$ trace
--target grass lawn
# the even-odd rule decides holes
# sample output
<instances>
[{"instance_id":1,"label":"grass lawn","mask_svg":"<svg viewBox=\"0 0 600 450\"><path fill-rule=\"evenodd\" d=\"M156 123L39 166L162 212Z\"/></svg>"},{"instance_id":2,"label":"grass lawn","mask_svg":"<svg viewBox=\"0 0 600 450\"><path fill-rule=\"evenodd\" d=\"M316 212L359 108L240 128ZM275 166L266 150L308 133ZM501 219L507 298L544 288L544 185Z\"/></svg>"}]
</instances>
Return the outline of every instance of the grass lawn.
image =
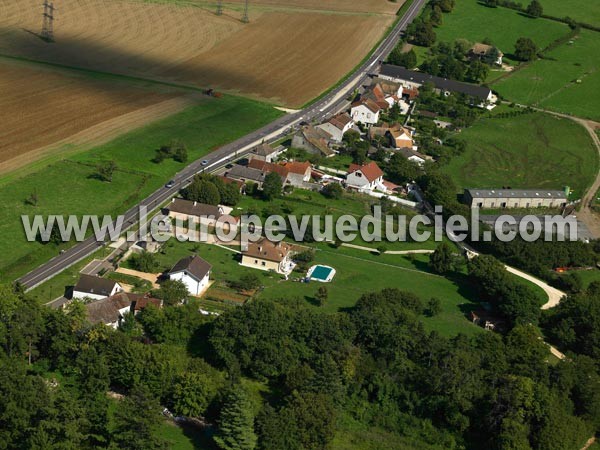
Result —
<instances>
[{"instance_id":1,"label":"grass lawn","mask_svg":"<svg viewBox=\"0 0 600 450\"><path fill-rule=\"evenodd\" d=\"M561 23L544 19L531 19L520 14L516 11L505 8L490 8L483 5L476 0L461 0L456 2L456 6L451 13L443 15L443 25L435 29L437 36L437 41L446 41L451 42L457 39L462 38L475 42L489 38L510 60L510 55L514 50L514 45L518 38L523 37L531 38L540 48L544 48L553 41L569 32L568 26Z\"/></svg>"},{"instance_id":2,"label":"grass lawn","mask_svg":"<svg viewBox=\"0 0 600 450\"><path fill-rule=\"evenodd\" d=\"M597 26L600 26L600 8L598 7L598 3L592 0L571 0L567 1L561 0L540 0L544 10L544 14L559 18L570 17L580 22Z\"/></svg>"},{"instance_id":3,"label":"grass lawn","mask_svg":"<svg viewBox=\"0 0 600 450\"><path fill-rule=\"evenodd\" d=\"M166 420L160 427L157 434L166 441L170 450L213 450L217 448L210 437L206 436L202 431L192 426L182 426Z\"/></svg>"},{"instance_id":4,"label":"grass lawn","mask_svg":"<svg viewBox=\"0 0 600 450\"><path fill-rule=\"evenodd\" d=\"M226 96L217 100L206 100L180 113L136 131L127 134L107 144L50 165L19 178L8 177L0 179L0 196L3 200L0 210L0 232L3 237L0 246L0 281L12 281L58 253L59 247L27 242L23 232L20 215L116 214L121 213L159 187L186 164L167 160L160 164L151 162L157 148L173 139L179 139L187 145L190 160L199 158L217 147L235 139L273 120L282 114L270 106L242 98ZM116 160L118 167L111 184L93 178L97 161ZM25 201L35 190L38 194L39 202L37 207L26 205Z\"/></svg>"},{"instance_id":5,"label":"grass lawn","mask_svg":"<svg viewBox=\"0 0 600 450\"><path fill-rule=\"evenodd\" d=\"M587 30L582 30L578 36L571 41L560 46L546 54L546 59L536 61L495 84L493 88L506 98L521 103L530 104L568 114L600 121L600 60L596 55L600 54L600 33Z\"/></svg>"},{"instance_id":6,"label":"grass lawn","mask_svg":"<svg viewBox=\"0 0 600 450\"><path fill-rule=\"evenodd\" d=\"M572 187L575 198L579 198L594 179L598 168L597 154L587 133L581 126L570 120L557 118L543 113L533 113L510 118L491 118L482 119L456 137L467 141L467 148L464 154L454 158L442 170L452 177L459 188L499 188L506 185L516 188L562 189L566 184Z\"/></svg>"}]
</instances>

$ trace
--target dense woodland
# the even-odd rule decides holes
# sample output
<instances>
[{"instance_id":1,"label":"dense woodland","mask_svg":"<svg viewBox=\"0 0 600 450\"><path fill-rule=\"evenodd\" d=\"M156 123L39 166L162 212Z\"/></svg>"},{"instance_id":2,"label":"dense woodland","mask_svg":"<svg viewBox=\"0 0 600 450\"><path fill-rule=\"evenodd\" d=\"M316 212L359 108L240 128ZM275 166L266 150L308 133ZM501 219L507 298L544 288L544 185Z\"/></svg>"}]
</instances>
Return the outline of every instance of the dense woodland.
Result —
<instances>
[{"instance_id":1,"label":"dense woodland","mask_svg":"<svg viewBox=\"0 0 600 450\"><path fill-rule=\"evenodd\" d=\"M202 419L214 449L328 449L341 426L342 417L371 429L385 431L388 440L380 448L462 449L576 449L600 427L600 377L598 373L600 322L600 287L592 285L588 291L571 298L542 320L553 340L570 354L567 361L550 364L549 352L536 326L516 323L505 335L490 332L447 338L425 331L419 317L427 310L427 303L412 294L389 288L361 297L353 309L328 315L300 300L255 301L211 319L201 315L194 305L149 307L134 318L128 315L119 330L87 324L82 306L76 302L66 311L43 308L12 288L2 287L0 307L0 441L6 449L154 449L167 448L156 428L165 420L160 411L167 406L174 414ZM107 396L108 390L125 394L119 401ZM248 386L263 385L260 395Z\"/></svg>"}]
</instances>

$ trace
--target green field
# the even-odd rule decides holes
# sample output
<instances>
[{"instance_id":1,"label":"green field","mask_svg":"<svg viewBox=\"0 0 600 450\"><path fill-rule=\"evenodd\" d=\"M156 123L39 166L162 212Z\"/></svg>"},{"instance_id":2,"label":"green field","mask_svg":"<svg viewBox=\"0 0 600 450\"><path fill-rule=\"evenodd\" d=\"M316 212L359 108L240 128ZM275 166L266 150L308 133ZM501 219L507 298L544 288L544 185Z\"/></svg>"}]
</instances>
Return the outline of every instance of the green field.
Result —
<instances>
[{"instance_id":1,"label":"green field","mask_svg":"<svg viewBox=\"0 0 600 450\"><path fill-rule=\"evenodd\" d=\"M565 35L570 31L567 25L557 22L544 19L533 19L526 17L514 10L503 8L490 8L483 5L476 0L459 0L451 13L443 15L443 23L441 27L435 29L438 41L446 41L451 42L457 39L462 38L472 41L481 41L488 37L509 59L514 49L514 44L519 37L530 37L541 49L557 39Z\"/></svg>"},{"instance_id":2,"label":"green field","mask_svg":"<svg viewBox=\"0 0 600 450\"><path fill-rule=\"evenodd\" d=\"M600 26L600 8L597 1L591 0L540 0L544 10L544 14L559 18L570 17L580 22L596 26Z\"/></svg>"},{"instance_id":3,"label":"green field","mask_svg":"<svg viewBox=\"0 0 600 450\"><path fill-rule=\"evenodd\" d=\"M586 30L582 30L576 38L547 53L544 59L535 62L493 85L493 88L506 98L521 103L530 104L568 114L600 121L600 57L600 33Z\"/></svg>"},{"instance_id":4,"label":"green field","mask_svg":"<svg viewBox=\"0 0 600 450\"><path fill-rule=\"evenodd\" d=\"M265 104L241 98L226 96L217 100L208 99L180 113L123 136L105 145L60 161L18 178L9 176L0 178L0 196L3 200L0 210L0 232L3 236L0 246L0 280L12 281L58 253L59 247L26 242L21 223L21 215L119 214L161 186L176 172L186 165L168 159L159 164L151 162L157 148L173 139L179 139L187 145L190 161L201 157L217 147L244 135L279 117L281 113ZM93 177L97 162L115 159L118 169L111 183L102 182ZM26 199L35 191L39 198L37 206L26 205Z\"/></svg>"},{"instance_id":5,"label":"green field","mask_svg":"<svg viewBox=\"0 0 600 450\"><path fill-rule=\"evenodd\" d=\"M499 188L503 186L518 188L562 189L566 184L573 189L575 198L579 198L595 178L598 168L598 157L590 137L583 127L568 119L562 119L543 113L532 113L510 118L490 118L482 119L469 128L462 131L457 137L466 141L467 147L465 153L452 159L442 170L451 176L459 188Z\"/></svg>"}]
</instances>

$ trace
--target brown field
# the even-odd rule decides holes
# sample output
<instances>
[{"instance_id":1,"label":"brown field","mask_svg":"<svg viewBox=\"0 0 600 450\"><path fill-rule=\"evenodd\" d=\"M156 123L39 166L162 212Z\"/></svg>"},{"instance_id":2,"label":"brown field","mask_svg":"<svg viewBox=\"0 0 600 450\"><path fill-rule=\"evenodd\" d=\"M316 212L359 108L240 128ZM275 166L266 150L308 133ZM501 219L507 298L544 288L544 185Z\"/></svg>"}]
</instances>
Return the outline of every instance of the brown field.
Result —
<instances>
[{"instance_id":1,"label":"brown field","mask_svg":"<svg viewBox=\"0 0 600 450\"><path fill-rule=\"evenodd\" d=\"M317 96L355 67L382 36L395 17L394 13L402 5L384 0L263 0L251 9L251 24L245 25L239 21L240 7L228 8L223 16L215 16L209 3L200 1L150 2L111 0L59 0L55 28L56 42L48 45L35 35L41 28L41 0L0 0L0 53L24 56L30 58L101 70L188 83L204 87L210 86L290 106L298 106Z\"/></svg>"},{"instance_id":2,"label":"brown field","mask_svg":"<svg viewBox=\"0 0 600 450\"><path fill-rule=\"evenodd\" d=\"M15 64L0 64L0 143L0 173L12 170L34 161L63 145L69 144L82 145L89 143L101 143L112 137L181 110L187 105L188 100L175 93L160 93L121 83L116 84L66 75L50 70L40 70Z\"/></svg>"}]
</instances>

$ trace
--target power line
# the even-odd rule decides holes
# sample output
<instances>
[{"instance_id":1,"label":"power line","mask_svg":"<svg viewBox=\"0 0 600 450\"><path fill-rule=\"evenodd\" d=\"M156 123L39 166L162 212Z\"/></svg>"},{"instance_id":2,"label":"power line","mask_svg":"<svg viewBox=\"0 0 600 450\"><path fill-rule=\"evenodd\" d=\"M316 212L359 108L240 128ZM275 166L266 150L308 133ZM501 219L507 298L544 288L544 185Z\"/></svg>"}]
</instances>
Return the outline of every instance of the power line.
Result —
<instances>
[{"instance_id":1,"label":"power line","mask_svg":"<svg viewBox=\"0 0 600 450\"><path fill-rule=\"evenodd\" d=\"M43 24L41 34L42 39L48 42L54 42L54 29L53 25L54 21L54 12L56 9L53 4L48 2L48 0L44 0Z\"/></svg>"},{"instance_id":2,"label":"power line","mask_svg":"<svg viewBox=\"0 0 600 450\"><path fill-rule=\"evenodd\" d=\"M222 0L218 0L217 4L217 8L216 15L219 16L223 14L223 4Z\"/></svg>"},{"instance_id":3,"label":"power line","mask_svg":"<svg viewBox=\"0 0 600 450\"><path fill-rule=\"evenodd\" d=\"M245 0L245 3L244 14L242 18L242 22L245 23L249 23L249 17L248 13L249 5L249 0Z\"/></svg>"}]
</instances>

